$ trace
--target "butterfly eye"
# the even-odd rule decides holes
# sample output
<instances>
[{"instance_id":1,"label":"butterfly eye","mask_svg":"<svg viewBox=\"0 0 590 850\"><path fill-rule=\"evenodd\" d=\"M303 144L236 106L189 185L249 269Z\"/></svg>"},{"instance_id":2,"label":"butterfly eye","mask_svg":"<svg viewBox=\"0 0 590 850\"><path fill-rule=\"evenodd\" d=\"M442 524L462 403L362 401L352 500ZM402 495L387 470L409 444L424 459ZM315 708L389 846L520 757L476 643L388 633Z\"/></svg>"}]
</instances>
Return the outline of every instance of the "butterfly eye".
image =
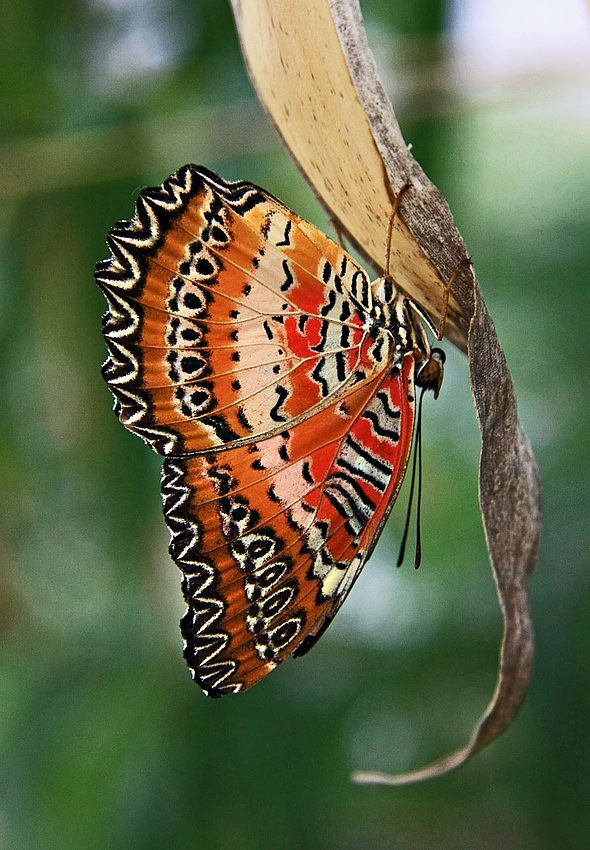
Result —
<instances>
[{"instance_id":1,"label":"butterfly eye","mask_svg":"<svg viewBox=\"0 0 590 850\"><path fill-rule=\"evenodd\" d=\"M433 348L430 353L429 357L422 363L417 372L415 381L417 385L426 389L430 389L434 391L435 398L438 398L443 379L444 369L444 365L446 358L444 351L438 348Z\"/></svg>"}]
</instances>

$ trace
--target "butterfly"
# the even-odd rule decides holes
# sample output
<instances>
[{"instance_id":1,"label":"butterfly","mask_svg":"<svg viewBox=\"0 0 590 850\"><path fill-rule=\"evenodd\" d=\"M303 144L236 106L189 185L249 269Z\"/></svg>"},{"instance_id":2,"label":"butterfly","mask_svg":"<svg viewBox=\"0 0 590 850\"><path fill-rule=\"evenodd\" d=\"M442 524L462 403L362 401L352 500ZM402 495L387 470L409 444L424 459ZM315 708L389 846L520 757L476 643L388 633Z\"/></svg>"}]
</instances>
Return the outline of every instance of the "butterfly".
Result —
<instances>
[{"instance_id":1,"label":"butterfly","mask_svg":"<svg viewBox=\"0 0 590 850\"><path fill-rule=\"evenodd\" d=\"M410 453L416 409L416 386L440 391L444 353L430 348L417 313L387 275L371 283L366 273L345 250L259 187L245 181L227 182L202 166L186 165L156 188L140 191L133 220L118 222L106 237L112 256L97 264L96 279L109 304L102 325L109 356L102 367L120 421L164 457L161 483L164 516L171 535L170 555L183 574L182 589L188 608L181 621L185 657L195 679L209 697L245 691L286 658L305 654L329 625L372 552L400 488Z\"/></svg>"}]
</instances>

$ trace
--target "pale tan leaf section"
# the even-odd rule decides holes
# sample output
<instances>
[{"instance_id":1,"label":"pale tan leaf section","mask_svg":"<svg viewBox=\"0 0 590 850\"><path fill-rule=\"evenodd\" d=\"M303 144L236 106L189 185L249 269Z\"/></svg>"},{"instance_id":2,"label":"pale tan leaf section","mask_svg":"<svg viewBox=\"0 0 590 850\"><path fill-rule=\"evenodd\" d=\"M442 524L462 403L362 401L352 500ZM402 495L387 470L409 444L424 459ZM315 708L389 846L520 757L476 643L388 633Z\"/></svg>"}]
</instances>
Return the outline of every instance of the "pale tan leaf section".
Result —
<instances>
[{"instance_id":1,"label":"pale tan leaf section","mask_svg":"<svg viewBox=\"0 0 590 850\"><path fill-rule=\"evenodd\" d=\"M466 251L447 204L416 163L403 140L393 112L375 72L356 0L232 0L243 51L257 93L306 178L345 233L380 273L386 265L387 236L396 197L406 183L395 225L390 271L397 282L436 326L444 313L449 283L453 282L445 331L447 336L469 354L472 391L482 437L480 472L480 501L488 549L505 622L497 689L465 748L425 768L394 776L371 773L355 774L355 781L389 785L407 784L433 778L455 769L509 726L521 706L529 684L533 659L533 636L527 598L528 581L535 562L541 526L541 486L534 455L518 421L514 389L494 327L470 267L465 265Z\"/></svg>"},{"instance_id":2,"label":"pale tan leaf section","mask_svg":"<svg viewBox=\"0 0 590 850\"><path fill-rule=\"evenodd\" d=\"M428 317L434 328L440 327L442 314L446 314L446 335L465 351L472 306L471 294L472 276L468 266L453 274L468 256L447 204L409 152L379 79L366 41L358 4L317 0L232 0L244 56L256 91L295 160L319 198L347 236L380 275L386 269L388 236L394 198L404 186L410 186L401 199L400 216L395 217L390 269L397 285L406 292ZM448 283L454 279L447 312Z\"/></svg>"}]
</instances>

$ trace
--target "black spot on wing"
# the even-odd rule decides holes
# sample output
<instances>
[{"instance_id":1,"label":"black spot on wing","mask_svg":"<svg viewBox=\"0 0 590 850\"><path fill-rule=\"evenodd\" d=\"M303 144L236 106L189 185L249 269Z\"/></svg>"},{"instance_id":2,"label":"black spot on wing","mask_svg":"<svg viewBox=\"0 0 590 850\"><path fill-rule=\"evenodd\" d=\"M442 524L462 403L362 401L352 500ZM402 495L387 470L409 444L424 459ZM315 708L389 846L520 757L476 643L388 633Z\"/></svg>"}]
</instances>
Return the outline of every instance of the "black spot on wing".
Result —
<instances>
[{"instance_id":1,"label":"black spot on wing","mask_svg":"<svg viewBox=\"0 0 590 850\"><path fill-rule=\"evenodd\" d=\"M334 290L329 290L327 303L322 306L319 313L323 316L329 315L335 305L336 301L336 294Z\"/></svg>"},{"instance_id":2,"label":"black spot on wing","mask_svg":"<svg viewBox=\"0 0 590 850\"><path fill-rule=\"evenodd\" d=\"M275 391L278 397L278 398L275 404L271 409L270 414L271 419L276 422L283 422L287 421L287 417L280 413L280 408L289 395L288 390L280 384L275 387Z\"/></svg>"},{"instance_id":3,"label":"black spot on wing","mask_svg":"<svg viewBox=\"0 0 590 850\"><path fill-rule=\"evenodd\" d=\"M277 247L286 247L291 244L290 239L290 233L292 226L291 220L288 220L285 229L283 239L282 241L278 241L276 244Z\"/></svg>"},{"instance_id":4,"label":"black spot on wing","mask_svg":"<svg viewBox=\"0 0 590 850\"><path fill-rule=\"evenodd\" d=\"M284 259L282 265L285 276L285 281L281 284L280 289L283 292L287 291L294 283L294 278L288 264L288 260Z\"/></svg>"},{"instance_id":5,"label":"black spot on wing","mask_svg":"<svg viewBox=\"0 0 590 850\"><path fill-rule=\"evenodd\" d=\"M326 363L325 358L321 358L316 365L312 371L311 375L314 380L320 385L321 389L322 397L326 398L329 394L329 385L326 379L322 374L322 371Z\"/></svg>"},{"instance_id":6,"label":"black spot on wing","mask_svg":"<svg viewBox=\"0 0 590 850\"><path fill-rule=\"evenodd\" d=\"M311 474L309 461L306 460L302 465L302 476L305 481L312 485L316 484Z\"/></svg>"}]
</instances>

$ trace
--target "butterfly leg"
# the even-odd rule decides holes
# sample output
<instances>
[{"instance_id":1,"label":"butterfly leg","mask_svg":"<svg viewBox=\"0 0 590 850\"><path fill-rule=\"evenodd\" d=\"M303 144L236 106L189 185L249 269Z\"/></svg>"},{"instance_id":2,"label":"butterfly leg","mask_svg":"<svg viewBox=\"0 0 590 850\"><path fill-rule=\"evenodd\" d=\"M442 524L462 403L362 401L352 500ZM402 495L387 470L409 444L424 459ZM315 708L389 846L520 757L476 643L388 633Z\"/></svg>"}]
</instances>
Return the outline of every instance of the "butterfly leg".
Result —
<instances>
[{"instance_id":1,"label":"butterfly leg","mask_svg":"<svg viewBox=\"0 0 590 850\"><path fill-rule=\"evenodd\" d=\"M398 192L395 197L389 223L386 251L386 264L384 277L391 281L390 264L391 248L394 222L399 213L399 209L401 201L404 195L411 187L411 183L405 183Z\"/></svg>"},{"instance_id":2,"label":"butterfly leg","mask_svg":"<svg viewBox=\"0 0 590 850\"><path fill-rule=\"evenodd\" d=\"M330 219L330 223L336 235L337 241L340 247L343 251L347 250L344 243L343 231L338 222L336 218L332 217Z\"/></svg>"},{"instance_id":3,"label":"butterfly leg","mask_svg":"<svg viewBox=\"0 0 590 850\"><path fill-rule=\"evenodd\" d=\"M436 333L436 337L439 342L443 339L448 311L450 295L453 286L459 274L464 268L468 268L472 266L472 262L471 258L467 256L459 261L455 267L444 292L444 300L441 320L440 325Z\"/></svg>"}]
</instances>

